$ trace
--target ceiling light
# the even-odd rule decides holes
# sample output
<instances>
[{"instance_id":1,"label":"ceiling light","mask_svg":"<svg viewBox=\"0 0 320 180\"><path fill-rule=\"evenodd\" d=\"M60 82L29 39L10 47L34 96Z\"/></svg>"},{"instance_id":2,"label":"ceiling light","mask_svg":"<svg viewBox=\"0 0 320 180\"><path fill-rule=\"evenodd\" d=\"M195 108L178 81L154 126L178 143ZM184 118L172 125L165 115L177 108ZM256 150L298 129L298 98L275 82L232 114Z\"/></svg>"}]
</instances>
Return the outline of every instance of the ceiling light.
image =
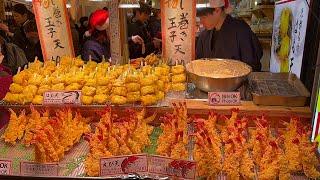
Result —
<instances>
[{"instance_id":1,"label":"ceiling light","mask_svg":"<svg viewBox=\"0 0 320 180\"><path fill-rule=\"evenodd\" d=\"M119 8L140 8L140 4L139 3L137 0L121 0L119 4Z\"/></svg>"}]
</instances>

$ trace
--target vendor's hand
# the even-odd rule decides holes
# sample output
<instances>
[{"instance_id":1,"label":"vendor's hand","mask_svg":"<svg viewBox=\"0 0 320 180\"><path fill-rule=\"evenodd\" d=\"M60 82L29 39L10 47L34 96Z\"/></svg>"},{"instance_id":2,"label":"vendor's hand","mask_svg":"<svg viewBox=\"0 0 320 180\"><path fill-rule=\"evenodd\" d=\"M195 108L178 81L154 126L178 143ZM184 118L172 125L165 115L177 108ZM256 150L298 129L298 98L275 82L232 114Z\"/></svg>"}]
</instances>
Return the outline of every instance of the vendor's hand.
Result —
<instances>
[{"instance_id":1,"label":"vendor's hand","mask_svg":"<svg viewBox=\"0 0 320 180\"><path fill-rule=\"evenodd\" d=\"M144 40L138 35L134 36L132 36L132 41L136 44L143 44L144 42Z\"/></svg>"},{"instance_id":2,"label":"vendor's hand","mask_svg":"<svg viewBox=\"0 0 320 180\"><path fill-rule=\"evenodd\" d=\"M4 23L0 23L0 30L5 31L3 32L9 33L10 31L9 32L9 27L5 24Z\"/></svg>"},{"instance_id":3,"label":"vendor's hand","mask_svg":"<svg viewBox=\"0 0 320 180\"><path fill-rule=\"evenodd\" d=\"M162 40L157 38L154 38L153 41L153 43L156 49L160 49L161 48L161 44Z\"/></svg>"}]
</instances>

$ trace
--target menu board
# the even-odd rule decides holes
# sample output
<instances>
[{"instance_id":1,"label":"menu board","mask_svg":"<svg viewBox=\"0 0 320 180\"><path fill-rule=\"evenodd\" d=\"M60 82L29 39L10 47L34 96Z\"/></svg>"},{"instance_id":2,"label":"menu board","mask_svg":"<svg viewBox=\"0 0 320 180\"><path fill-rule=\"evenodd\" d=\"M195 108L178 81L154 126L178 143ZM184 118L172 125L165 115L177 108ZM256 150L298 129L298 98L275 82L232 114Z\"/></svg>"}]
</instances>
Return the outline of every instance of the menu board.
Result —
<instances>
[{"instance_id":1,"label":"menu board","mask_svg":"<svg viewBox=\"0 0 320 180\"><path fill-rule=\"evenodd\" d=\"M305 39L308 17L309 10L308 5L306 1L298 0L282 0L275 3L274 22L273 31L271 52L270 69L271 72L291 72L295 74L300 78L303 56Z\"/></svg>"},{"instance_id":2,"label":"menu board","mask_svg":"<svg viewBox=\"0 0 320 180\"><path fill-rule=\"evenodd\" d=\"M120 18L118 4L118 0L112 0L111 4L110 2L110 7L109 12L110 10L110 16L109 20L110 24L110 43L111 59L113 63L116 63L121 61L121 48L120 29Z\"/></svg>"},{"instance_id":3,"label":"menu board","mask_svg":"<svg viewBox=\"0 0 320 180\"><path fill-rule=\"evenodd\" d=\"M33 8L37 25L41 46L43 56L44 60L59 60L63 56L70 56L74 57L74 50L72 41L72 37L70 29L69 16L68 18L66 7L66 0L32 0Z\"/></svg>"},{"instance_id":4,"label":"menu board","mask_svg":"<svg viewBox=\"0 0 320 180\"><path fill-rule=\"evenodd\" d=\"M186 64L195 58L195 33L196 5L196 0L161 0L162 32L162 41L163 57L173 61L174 62L179 61L177 62L184 61Z\"/></svg>"}]
</instances>

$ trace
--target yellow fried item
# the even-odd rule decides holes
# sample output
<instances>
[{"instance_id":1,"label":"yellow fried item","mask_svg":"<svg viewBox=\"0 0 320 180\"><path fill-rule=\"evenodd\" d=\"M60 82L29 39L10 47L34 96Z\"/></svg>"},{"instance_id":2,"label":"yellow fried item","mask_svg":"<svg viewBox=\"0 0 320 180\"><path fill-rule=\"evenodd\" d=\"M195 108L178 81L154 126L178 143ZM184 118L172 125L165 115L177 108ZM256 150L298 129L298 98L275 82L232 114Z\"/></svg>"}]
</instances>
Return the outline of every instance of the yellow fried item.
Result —
<instances>
[{"instance_id":1,"label":"yellow fried item","mask_svg":"<svg viewBox=\"0 0 320 180\"><path fill-rule=\"evenodd\" d=\"M126 87L118 86L120 87L113 87L112 89L112 93L113 95L124 96L125 97L127 93L127 91Z\"/></svg>"},{"instance_id":2,"label":"yellow fried item","mask_svg":"<svg viewBox=\"0 0 320 180\"><path fill-rule=\"evenodd\" d=\"M11 93L16 93L14 94L22 93L24 89L24 87L18 84L14 83L11 84L9 89Z\"/></svg>"},{"instance_id":3,"label":"yellow fried item","mask_svg":"<svg viewBox=\"0 0 320 180\"><path fill-rule=\"evenodd\" d=\"M37 86L33 85L29 85L25 87L23 91L23 94L29 94L36 95L38 90Z\"/></svg>"},{"instance_id":4,"label":"yellow fried item","mask_svg":"<svg viewBox=\"0 0 320 180\"><path fill-rule=\"evenodd\" d=\"M10 103L20 103L21 95L19 94L13 94L10 92L8 92L3 100Z\"/></svg>"},{"instance_id":5,"label":"yellow fried item","mask_svg":"<svg viewBox=\"0 0 320 180\"><path fill-rule=\"evenodd\" d=\"M156 84L157 84L157 89L161 91L164 91L165 89L165 84L162 80L158 80Z\"/></svg>"},{"instance_id":6,"label":"yellow fried item","mask_svg":"<svg viewBox=\"0 0 320 180\"><path fill-rule=\"evenodd\" d=\"M99 104L104 104L108 101L109 97L108 95L102 94L98 94L93 97L93 102Z\"/></svg>"},{"instance_id":7,"label":"yellow fried item","mask_svg":"<svg viewBox=\"0 0 320 180\"><path fill-rule=\"evenodd\" d=\"M17 75L13 76L13 82L17 84L24 85L26 83L26 79L27 77L26 73L23 72L25 71L18 73Z\"/></svg>"},{"instance_id":8,"label":"yellow fried item","mask_svg":"<svg viewBox=\"0 0 320 180\"><path fill-rule=\"evenodd\" d=\"M98 77L96 83L97 81L97 85L100 86L106 86L110 83L111 79L110 77Z\"/></svg>"},{"instance_id":9,"label":"yellow fried item","mask_svg":"<svg viewBox=\"0 0 320 180\"><path fill-rule=\"evenodd\" d=\"M173 75L172 78L172 83L182 83L186 81L186 75L184 74L180 74L176 75Z\"/></svg>"},{"instance_id":10,"label":"yellow fried item","mask_svg":"<svg viewBox=\"0 0 320 180\"><path fill-rule=\"evenodd\" d=\"M37 95L42 95L46 92L50 91L51 89L52 88L48 85L42 85L44 86L40 86L38 89Z\"/></svg>"},{"instance_id":11,"label":"yellow fried item","mask_svg":"<svg viewBox=\"0 0 320 180\"><path fill-rule=\"evenodd\" d=\"M52 86L52 90L59 91L61 91L65 89L65 87L63 83L57 83L59 84L55 84Z\"/></svg>"},{"instance_id":12,"label":"yellow fried item","mask_svg":"<svg viewBox=\"0 0 320 180\"><path fill-rule=\"evenodd\" d=\"M171 89L174 91L184 91L186 89L186 85L183 83L172 83L171 85Z\"/></svg>"},{"instance_id":13,"label":"yellow fried item","mask_svg":"<svg viewBox=\"0 0 320 180\"><path fill-rule=\"evenodd\" d=\"M137 92L129 92L127 95L127 101L130 102L135 102L140 101L141 96L140 95L140 91L135 91Z\"/></svg>"},{"instance_id":14,"label":"yellow fried item","mask_svg":"<svg viewBox=\"0 0 320 180\"><path fill-rule=\"evenodd\" d=\"M82 104L87 105L91 105L93 102L93 97L91 96L87 96L83 95L82 97L81 95L81 100Z\"/></svg>"},{"instance_id":15,"label":"yellow fried item","mask_svg":"<svg viewBox=\"0 0 320 180\"><path fill-rule=\"evenodd\" d=\"M95 87L97 84L96 79L91 77L86 77L86 81L85 85L88 86L90 86Z\"/></svg>"},{"instance_id":16,"label":"yellow fried item","mask_svg":"<svg viewBox=\"0 0 320 180\"><path fill-rule=\"evenodd\" d=\"M88 96L93 96L95 94L96 90L96 88L88 86L84 86L82 89L82 94Z\"/></svg>"},{"instance_id":17,"label":"yellow fried item","mask_svg":"<svg viewBox=\"0 0 320 180\"><path fill-rule=\"evenodd\" d=\"M140 84L138 83L129 83L125 85L127 89L128 92L131 92L140 91Z\"/></svg>"},{"instance_id":18,"label":"yellow fried item","mask_svg":"<svg viewBox=\"0 0 320 180\"><path fill-rule=\"evenodd\" d=\"M32 104L40 105L43 104L43 96L41 95L36 95L32 101Z\"/></svg>"},{"instance_id":19,"label":"yellow fried item","mask_svg":"<svg viewBox=\"0 0 320 180\"><path fill-rule=\"evenodd\" d=\"M167 76L161 76L159 79L164 82L166 82L164 83L170 82L170 76L166 75Z\"/></svg>"},{"instance_id":20,"label":"yellow fried item","mask_svg":"<svg viewBox=\"0 0 320 180\"><path fill-rule=\"evenodd\" d=\"M116 95L112 95L114 96L111 96L111 100L112 104L123 105L121 104L126 104L127 102L127 98L123 96Z\"/></svg>"},{"instance_id":21,"label":"yellow fried item","mask_svg":"<svg viewBox=\"0 0 320 180\"><path fill-rule=\"evenodd\" d=\"M165 93L162 91L158 91L156 94L157 101L158 100L163 100L165 97Z\"/></svg>"},{"instance_id":22,"label":"yellow fried item","mask_svg":"<svg viewBox=\"0 0 320 180\"><path fill-rule=\"evenodd\" d=\"M56 84L65 83L65 77L63 76L52 76L50 77L52 84Z\"/></svg>"},{"instance_id":23,"label":"yellow fried item","mask_svg":"<svg viewBox=\"0 0 320 180\"><path fill-rule=\"evenodd\" d=\"M154 86L145 86L141 88L141 95L144 95L142 96L149 94L154 94L155 93L155 89Z\"/></svg>"},{"instance_id":24,"label":"yellow fried item","mask_svg":"<svg viewBox=\"0 0 320 180\"><path fill-rule=\"evenodd\" d=\"M108 86L98 86L96 89L96 93L97 95L100 94L110 94L110 87Z\"/></svg>"},{"instance_id":25,"label":"yellow fried item","mask_svg":"<svg viewBox=\"0 0 320 180\"><path fill-rule=\"evenodd\" d=\"M20 99L18 99L19 102L17 103L22 104L27 104L32 102L35 94L29 93L24 93L20 95Z\"/></svg>"},{"instance_id":26,"label":"yellow fried item","mask_svg":"<svg viewBox=\"0 0 320 180\"><path fill-rule=\"evenodd\" d=\"M144 95L146 96L141 96L141 100L142 104L146 106L147 105L153 105L157 103L157 97L154 95Z\"/></svg>"},{"instance_id":27,"label":"yellow fried item","mask_svg":"<svg viewBox=\"0 0 320 180\"><path fill-rule=\"evenodd\" d=\"M68 91L80 90L82 86L79 84L77 83L73 83L69 85L64 89Z\"/></svg>"},{"instance_id":28,"label":"yellow fried item","mask_svg":"<svg viewBox=\"0 0 320 180\"><path fill-rule=\"evenodd\" d=\"M141 85L142 86L149 86L153 84L154 84L154 82L152 78L153 77L147 76L143 78L143 80L142 78L140 83Z\"/></svg>"},{"instance_id":29,"label":"yellow fried item","mask_svg":"<svg viewBox=\"0 0 320 180\"><path fill-rule=\"evenodd\" d=\"M171 69L171 72L175 75L184 73L185 69L183 65L175 65L177 66L173 66Z\"/></svg>"},{"instance_id":30,"label":"yellow fried item","mask_svg":"<svg viewBox=\"0 0 320 180\"><path fill-rule=\"evenodd\" d=\"M41 75L35 74L32 76L31 77L28 81L28 84L32 85L36 85L36 86L40 85L43 79L43 77Z\"/></svg>"},{"instance_id":31,"label":"yellow fried item","mask_svg":"<svg viewBox=\"0 0 320 180\"><path fill-rule=\"evenodd\" d=\"M8 126L5 131L1 138L3 138L5 142L13 144L16 144L16 141L22 139L26 127L27 119L25 114L25 110L22 111L19 116L11 109L9 109L10 113L10 120Z\"/></svg>"},{"instance_id":32,"label":"yellow fried item","mask_svg":"<svg viewBox=\"0 0 320 180\"><path fill-rule=\"evenodd\" d=\"M140 80L140 76L137 74L131 74L127 75L127 76L125 80L125 83L138 83Z\"/></svg>"}]
</instances>

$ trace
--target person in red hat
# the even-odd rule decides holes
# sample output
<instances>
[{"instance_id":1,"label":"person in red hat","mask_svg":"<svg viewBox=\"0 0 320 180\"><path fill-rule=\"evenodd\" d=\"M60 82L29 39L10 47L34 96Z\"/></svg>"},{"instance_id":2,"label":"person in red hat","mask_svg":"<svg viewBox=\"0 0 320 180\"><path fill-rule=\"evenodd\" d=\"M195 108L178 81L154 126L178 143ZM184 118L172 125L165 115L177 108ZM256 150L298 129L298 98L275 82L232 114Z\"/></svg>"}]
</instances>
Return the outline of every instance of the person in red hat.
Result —
<instances>
[{"instance_id":1,"label":"person in red hat","mask_svg":"<svg viewBox=\"0 0 320 180\"><path fill-rule=\"evenodd\" d=\"M196 59L205 58L217 58L232 59L239 60L246 63L252 67L254 71L261 71L261 66L260 59L262 58L263 52L262 48L258 39L251 29L248 24L243 21L233 18L229 14L232 10L230 5L229 0L210 0L206 8L201 8L197 10L197 16L200 17L200 22L203 26L206 29L200 33L197 43L196 52Z\"/></svg>"},{"instance_id":2,"label":"person in red hat","mask_svg":"<svg viewBox=\"0 0 320 180\"><path fill-rule=\"evenodd\" d=\"M109 29L109 12L105 10L101 9L102 10L97 10L93 12L89 20L89 24L90 28L88 32L90 35L89 39L84 43L82 51L81 56L83 60L88 61L91 57L91 60L98 62L98 63L102 61L103 57L104 57L109 60L110 56L110 40L108 35Z\"/></svg>"}]
</instances>

